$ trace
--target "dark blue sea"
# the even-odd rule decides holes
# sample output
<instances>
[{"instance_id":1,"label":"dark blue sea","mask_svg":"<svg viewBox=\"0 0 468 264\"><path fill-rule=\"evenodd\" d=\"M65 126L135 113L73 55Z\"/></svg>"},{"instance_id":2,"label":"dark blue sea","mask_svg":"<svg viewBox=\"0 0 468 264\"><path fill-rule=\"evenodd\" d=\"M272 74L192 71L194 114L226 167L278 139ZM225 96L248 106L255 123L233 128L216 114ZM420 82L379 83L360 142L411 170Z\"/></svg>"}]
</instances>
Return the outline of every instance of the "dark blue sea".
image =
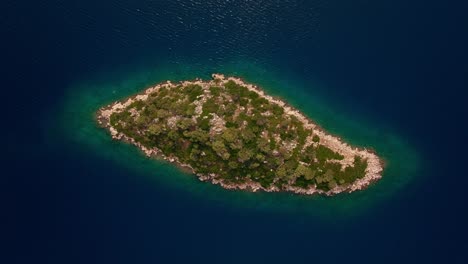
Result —
<instances>
[{"instance_id":1,"label":"dark blue sea","mask_svg":"<svg viewBox=\"0 0 468 264\"><path fill-rule=\"evenodd\" d=\"M0 2L1 106L2 171L0 176L1 232L0 263L356 263L468 263L468 175L467 170L468 4L462 1L278 0L80 0L16 1L4 0ZM357 146L372 148L387 161L383 179L363 191L330 197L228 191L208 183L199 182L196 178L160 161L149 160L131 146L113 140L94 122L94 112L103 105L130 95L153 84L168 80L207 79L215 72L241 77L286 100L312 118L326 130Z\"/></svg>"}]
</instances>

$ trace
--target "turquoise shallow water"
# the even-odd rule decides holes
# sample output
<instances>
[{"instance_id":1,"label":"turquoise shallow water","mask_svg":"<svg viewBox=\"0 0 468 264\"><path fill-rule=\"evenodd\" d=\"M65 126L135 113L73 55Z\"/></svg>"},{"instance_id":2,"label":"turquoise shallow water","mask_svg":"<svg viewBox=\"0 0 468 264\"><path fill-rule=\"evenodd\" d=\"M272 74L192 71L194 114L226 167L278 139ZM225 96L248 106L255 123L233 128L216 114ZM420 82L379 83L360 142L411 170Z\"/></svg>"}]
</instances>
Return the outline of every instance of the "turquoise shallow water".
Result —
<instances>
[{"instance_id":1,"label":"turquoise shallow water","mask_svg":"<svg viewBox=\"0 0 468 264\"><path fill-rule=\"evenodd\" d=\"M100 158L111 160L119 166L124 166L145 175L153 181L156 189L158 184L164 184L179 192L187 192L199 199L211 200L218 203L224 203L231 206L248 207L264 210L301 212L328 217L336 214L353 215L379 205L383 201L389 199L414 179L418 172L420 156L407 141L386 125L374 120L374 124L363 117L340 113L340 109L313 92L314 83L299 81L293 74L286 72L276 72L251 63L239 61L228 65L201 66L181 63L155 66L150 70L128 73L115 73L108 76L100 76L100 80L75 84L68 89L66 99L58 115L59 131L63 130L72 144L77 144L90 154ZM174 81L187 80L198 78L210 79L210 72L217 72L240 77L263 88L270 94L283 98L317 122L326 130L343 138L348 142L356 146L373 148L387 162L383 178L363 191L331 197L294 195L287 193L254 193L224 190L220 187L198 181L194 176L183 172L165 162L148 159L134 147L121 142L112 141L106 131L98 127L93 117L98 108L109 103L126 97L142 90L151 85L168 80Z\"/></svg>"}]
</instances>

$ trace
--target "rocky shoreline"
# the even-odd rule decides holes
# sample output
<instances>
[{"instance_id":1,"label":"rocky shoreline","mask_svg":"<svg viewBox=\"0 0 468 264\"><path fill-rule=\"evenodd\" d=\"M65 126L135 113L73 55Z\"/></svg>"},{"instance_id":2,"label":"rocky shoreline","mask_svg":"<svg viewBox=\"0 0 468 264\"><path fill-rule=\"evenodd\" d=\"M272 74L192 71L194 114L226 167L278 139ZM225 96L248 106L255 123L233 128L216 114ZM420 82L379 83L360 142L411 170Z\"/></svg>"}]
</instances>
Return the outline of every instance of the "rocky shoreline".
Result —
<instances>
[{"instance_id":1,"label":"rocky shoreline","mask_svg":"<svg viewBox=\"0 0 468 264\"><path fill-rule=\"evenodd\" d=\"M349 146L338 137L327 134L318 125L295 109L281 100L265 94L263 90L254 85L246 83L241 78L227 77L221 74L212 74L213 79L209 81L203 81L198 79L194 81L186 81L175 84L169 81L149 88L138 94L121 101L100 108L97 113L97 121L100 126L107 128L110 132L113 139L125 141L136 146L144 152L146 156L165 160L175 164L184 170L186 170L198 176L201 181L207 181L221 186L226 189L234 189L252 191L254 192L260 190L268 192L272 192L287 191L299 194L321 194L330 196L336 194L344 192L352 192L363 189L382 177L383 166L383 162L373 151ZM283 108L285 113L294 116L303 123L304 127L311 129L321 138L321 144L344 156L344 159L340 161L343 167L351 165L355 155L359 156L367 160L368 165L365 172L365 176L346 186L338 186L328 191L319 190L312 186L306 189L290 185L285 186L281 189L275 186L265 188L258 183L250 180L242 183L229 183L217 178L217 174L203 174L197 173L190 165L182 163L174 156L169 157L165 155L157 148L149 149L134 140L119 132L110 125L110 116L115 112L120 112L136 100L146 100L150 94L158 90L163 87L170 88L180 85L184 86L195 84L202 86L221 85L229 81L233 81L238 84L243 86L250 90L255 92L270 102L278 105ZM306 144L313 144L311 138L307 138Z\"/></svg>"}]
</instances>

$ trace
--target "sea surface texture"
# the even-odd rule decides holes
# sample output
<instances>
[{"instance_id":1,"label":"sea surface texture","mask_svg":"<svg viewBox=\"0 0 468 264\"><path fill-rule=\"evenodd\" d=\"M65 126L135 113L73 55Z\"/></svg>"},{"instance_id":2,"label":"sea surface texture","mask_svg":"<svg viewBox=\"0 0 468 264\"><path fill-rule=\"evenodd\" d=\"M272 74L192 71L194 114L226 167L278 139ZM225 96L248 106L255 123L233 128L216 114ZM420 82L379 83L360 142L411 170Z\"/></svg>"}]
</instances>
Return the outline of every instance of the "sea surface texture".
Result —
<instances>
[{"instance_id":1,"label":"sea surface texture","mask_svg":"<svg viewBox=\"0 0 468 264\"><path fill-rule=\"evenodd\" d=\"M2 59L2 169L0 187L3 250L0 263L444 263L468 263L468 213L466 155L466 105L468 82L468 6L461 1L430 1L248 0L186 0L18 1L4 0L0 5L0 24ZM210 79L213 72L239 77L290 103L329 132L356 146L371 148L386 161L383 178L363 191L329 197L257 192L231 191L203 182L167 163L148 159L135 147L111 139L109 134L95 123L95 113L102 106L134 94L154 84L168 80Z\"/></svg>"}]
</instances>

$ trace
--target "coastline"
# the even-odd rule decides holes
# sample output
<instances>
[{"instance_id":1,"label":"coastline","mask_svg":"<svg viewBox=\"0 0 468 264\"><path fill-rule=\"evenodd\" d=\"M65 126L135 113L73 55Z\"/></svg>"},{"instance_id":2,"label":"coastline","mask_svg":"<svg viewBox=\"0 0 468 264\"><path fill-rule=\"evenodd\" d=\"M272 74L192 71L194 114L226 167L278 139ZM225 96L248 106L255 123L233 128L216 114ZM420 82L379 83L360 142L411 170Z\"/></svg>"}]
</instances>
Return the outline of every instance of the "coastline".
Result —
<instances>
[{"instance_id":1,"label":"coastline","mask_svg":"<svg viewBox=\"0 0 468 264\"><path fill-rule=\"evenodd\" d=\"M263 90L257 86L244 82L241 78L233 77L226 78L223 74L213 74L211 80L203 82L200 78L193 81L184 81L177 83L173 83L169 81L150 87L139 93L100 108L97 113L96 118L99 125L109 130L113 139L122 140L136 146L145 153L147 157L162 159L173 163L183 170L196 175L202 181L208 181L214 184L220 185L226 189L234 189L252 191L260 190L270 192L286 191L301 194L320 194L329 196L340 193L347 192L352 192L363 189L381 178L384 165L384 162L375 153L375 151L362 148L353 147L342 141L340 137L334 136L327 133L318 125L309 118L303 115L296 109L282 100L265 94ZM233 81L238 84L243 86L250 90L255 92L270 102L278 105L284 109L285 113L294 116L303 123L305 128L313 130L321 139L321 144L341 154L345 157L341 162L345 166L351 165L355 155L359 156L366 159L368 163L364 177L357 180L351 184L344 186L338 186L328 191L319 190L312 186L306 189L290 185L286 185L283 189L273 186L266 188L262 187L259 183L249 180L243 183L227 183L221 179L218 179L216 174L204 174L196 173L194 169L189 165L181 162L176 157L164 155L158 148L149 149L143 146L132 138L128 137L114 129L110 124L110 116L115 112L119 112L132 103L138 100L146 100L150 94L158 90L163 87L170 88L180 85L185 86L194 84L202 86L217 85L223 84L229 81ZM306 141L310 144L312 139L308 138Z\"/></svg>"}]
</instances>

